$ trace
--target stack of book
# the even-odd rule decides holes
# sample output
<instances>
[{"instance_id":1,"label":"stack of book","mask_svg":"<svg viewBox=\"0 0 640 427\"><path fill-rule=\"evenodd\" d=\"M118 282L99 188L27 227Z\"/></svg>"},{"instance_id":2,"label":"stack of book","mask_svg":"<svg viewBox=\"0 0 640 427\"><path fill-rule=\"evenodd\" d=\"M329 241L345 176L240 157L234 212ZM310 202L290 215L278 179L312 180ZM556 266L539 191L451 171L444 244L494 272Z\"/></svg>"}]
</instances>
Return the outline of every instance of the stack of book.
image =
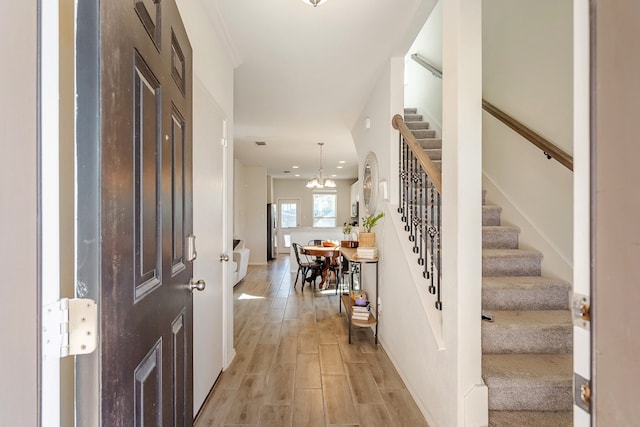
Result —
<instances>
[{"instance_id":1,"label":"stack of book","mask_svg":"<svg viewBox=\"0 0 640 427\"><path fill-rule=\"evenodd\" d=\"M368 302L366 306L362 306L354 305L352 307L352 320L357 320L364 321L368 320L370 311L370 305Z\"/></svg>"},{"instance_id":2,"label":"stack of book","mask_svg":"<svg viewBox=\"0 0 640 427\"><path fill-rule=\"evenodd\" d=\"M378 257L378 249L375 247L358 247L357 250L357 256L358 258L367 259L374 259Z\"/></svg>"}]
</instances>

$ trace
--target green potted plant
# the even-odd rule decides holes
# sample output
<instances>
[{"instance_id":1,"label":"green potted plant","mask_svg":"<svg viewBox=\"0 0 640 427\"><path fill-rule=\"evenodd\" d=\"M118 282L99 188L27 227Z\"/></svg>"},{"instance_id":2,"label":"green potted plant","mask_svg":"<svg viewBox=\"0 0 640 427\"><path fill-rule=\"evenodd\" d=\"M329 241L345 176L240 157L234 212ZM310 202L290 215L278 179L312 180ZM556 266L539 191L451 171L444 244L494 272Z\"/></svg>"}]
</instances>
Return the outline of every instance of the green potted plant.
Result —
<instances>
[{"instance_id":1,"label":"green potted plant","mask_svg":"<svg viewBox=\"0 0 640 427\"><path fill-rule=\"evenodd\" d=\"M385 215L382 211L376 215L369 215L362 218L361 226L364 231L359 232L359 247L375 247L375 233L371 231L376 225L379 220Z\"/></svg>"}]
</instances>

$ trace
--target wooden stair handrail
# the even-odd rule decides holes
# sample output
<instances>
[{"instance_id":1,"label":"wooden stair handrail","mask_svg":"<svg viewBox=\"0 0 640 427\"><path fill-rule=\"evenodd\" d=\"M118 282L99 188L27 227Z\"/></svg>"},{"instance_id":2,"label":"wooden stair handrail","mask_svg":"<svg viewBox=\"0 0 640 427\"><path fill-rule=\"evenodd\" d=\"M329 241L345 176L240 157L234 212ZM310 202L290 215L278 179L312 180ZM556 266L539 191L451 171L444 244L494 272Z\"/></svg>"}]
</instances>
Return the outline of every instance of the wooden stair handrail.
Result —
<instances>
[{"instance_id":1,"label":"wooden stair handrail","mask_svg":"<svg viewBox=\"0 0 640 427\"><path fill-rule=\"evenodd\" d=\"M392 120L392 126L399 131L419 162L422 168L427 174L432 181L439 194L442 195L442 178L441 170L436 166L428 155L417 141L410 129L405 124L402 116L398 114L395 114Z\"/></svg>"},{"instance_id":2,"label":"wooden stair handrail","mask_svg":"<svg viewBox=\"0 0 640 427\"><path fill-rule=\"evenodd\" d=\"M520 135L537 147L550 159L554 159L573 172L573 160L572 156L548 140L538 134L520 122L483 99L482 104L483 109ZM438 78L442 78L442 71L431 64L418 54L411 54L411 58L429 71Z\"/></svg>"},{"instance_id":3,"label":"wooden stair handrail","mask_svg":"<svg viewBox=\"0 0 640 427\"><path fill-rule=\"evenodd\" d=\"M573 172L573 157L554 144L526 126L483 99L482 104L483 109L492 115L500 121L543 151L543 153L550 159L552 158Z\"/></svg>"}]
</instances>

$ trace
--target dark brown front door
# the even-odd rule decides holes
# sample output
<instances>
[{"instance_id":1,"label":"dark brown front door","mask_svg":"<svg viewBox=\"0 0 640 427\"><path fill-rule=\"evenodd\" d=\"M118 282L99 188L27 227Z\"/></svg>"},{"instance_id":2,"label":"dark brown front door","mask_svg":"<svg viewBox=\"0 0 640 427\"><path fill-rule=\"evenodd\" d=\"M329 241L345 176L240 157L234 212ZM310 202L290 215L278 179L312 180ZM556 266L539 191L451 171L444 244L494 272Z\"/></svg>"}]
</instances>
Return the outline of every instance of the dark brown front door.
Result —
<instances>
[{"instance_id":1,"label":"dark brown front door","mask_svg":"<svg viewBox=\"0 0 640 427\"><path fill-rule=\"evenodd\" d=\"M105 426L192 426L192 297L189 287L193 264L186 258L188 237L192 231L191 124L191 48L174 0L90 0L77 2L77 66L78 294L98 299L100 314L99 350L96 354L78 362L78 425L91 425L98 422Z\"/></svg>"}]
</instances>

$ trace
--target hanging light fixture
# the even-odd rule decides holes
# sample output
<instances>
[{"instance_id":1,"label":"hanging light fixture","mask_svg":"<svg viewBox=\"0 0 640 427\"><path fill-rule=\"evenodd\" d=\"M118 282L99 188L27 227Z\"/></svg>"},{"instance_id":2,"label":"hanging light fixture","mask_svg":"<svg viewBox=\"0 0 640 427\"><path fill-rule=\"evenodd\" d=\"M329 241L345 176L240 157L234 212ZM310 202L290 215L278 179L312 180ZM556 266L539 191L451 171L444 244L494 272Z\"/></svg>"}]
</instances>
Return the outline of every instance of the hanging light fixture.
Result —
<instances>
[{"instance_id":1,"label":"hanging light fixture","mask_svg":"<svg viewBox=\"0 0 640 427\"><path fill-rule=\"evenodd\" d=\"M301 0L306 4L311 5L315 7L326 2L328 0Z\"/></svg>"},{"instance_id":2,"label":"hanging light fixture","mask_svg":"<svg viewBox=\"0 0 640 427\"><path fill-rule=\"evenodd\" d=\"M314 189L328 188L335 188L336 186L335 182L329 178L323 179L322 149L324 144L321 142L317 144L320 146L320 162L319 175L313 178L307 182L306 187Z\"/></svg>"}]
</instances>

